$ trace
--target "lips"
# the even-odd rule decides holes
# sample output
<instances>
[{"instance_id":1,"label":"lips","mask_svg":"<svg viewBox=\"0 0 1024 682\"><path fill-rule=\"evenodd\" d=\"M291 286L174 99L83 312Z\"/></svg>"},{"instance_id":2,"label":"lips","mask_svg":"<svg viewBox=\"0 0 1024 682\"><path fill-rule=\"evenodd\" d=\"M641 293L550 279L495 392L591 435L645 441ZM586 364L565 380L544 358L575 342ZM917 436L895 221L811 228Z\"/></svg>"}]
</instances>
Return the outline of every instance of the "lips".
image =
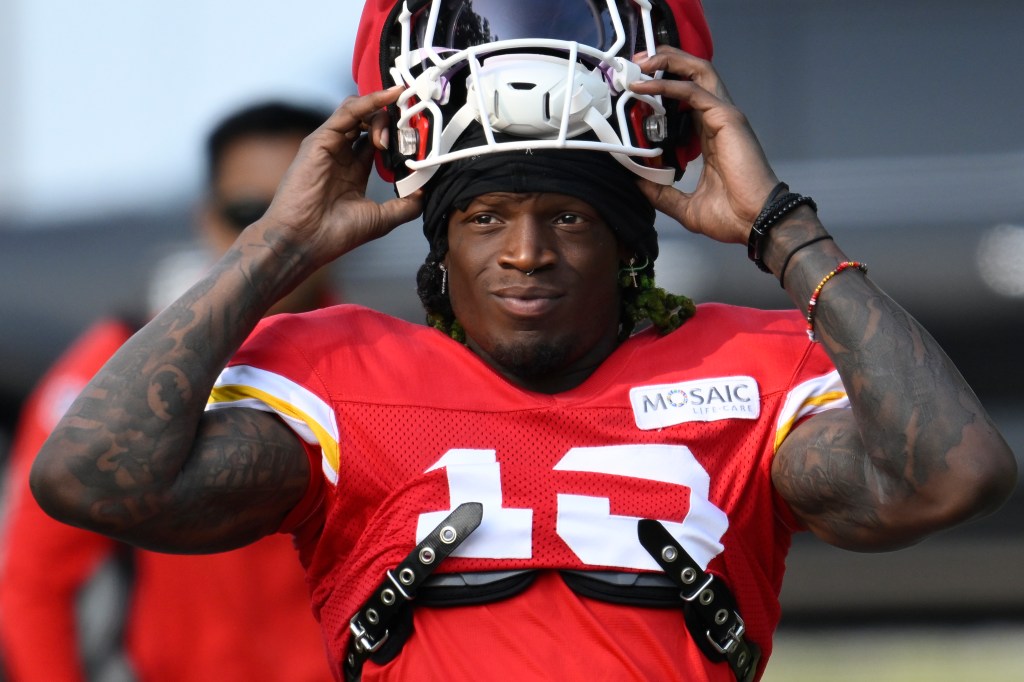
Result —
<instances>
[{"instance_id":1,"label":"lips","mask_svg":"<svg viewBox=\"0 0 1024 682\"><path fill-rule=\"evenodd\" d=\"M515 285L501 288L492 292L492 296L496 299L500 307L513 317L525 318L542 316L551 313L556 309L564 295L561 291L545 287Z\"/></svg>"}]
</instances>

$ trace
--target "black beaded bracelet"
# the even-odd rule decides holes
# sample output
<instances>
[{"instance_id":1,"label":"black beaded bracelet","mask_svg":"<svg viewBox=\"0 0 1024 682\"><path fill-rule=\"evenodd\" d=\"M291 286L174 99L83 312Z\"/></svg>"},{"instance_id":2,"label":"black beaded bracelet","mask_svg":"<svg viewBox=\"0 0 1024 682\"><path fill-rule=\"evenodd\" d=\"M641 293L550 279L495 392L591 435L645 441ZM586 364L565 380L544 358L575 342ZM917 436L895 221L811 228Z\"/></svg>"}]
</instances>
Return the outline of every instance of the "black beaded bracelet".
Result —
<instances>
[{"instance_id":1,"label":"black beaded bracelet","mask_svg":"<svg viewBox=\"0 0 1024 682\"><path fill-rule=\"evenodd\" d=\"M800 206L806 205L816 212L818 207L812 198L794 193L786 193L764 208L752 225L748 241L748 256L761 271L771 274L771 270L766 266L763 260L763 243L769 232L775 226L787 215Z\"/></svg>"},{"instance_id":2,"label":"black beaded bracelet","mask_svg":"<svg viewBox=\"0 0 1024 682\"><path fill-rule=\"evenodd\" d=\"M784 182L779 181L772 190L765 201L762 209L753 224L756 225L763 221L769 214L776 201L783 195L789 192L789 186Z\"/></svg>"}]
</instances>

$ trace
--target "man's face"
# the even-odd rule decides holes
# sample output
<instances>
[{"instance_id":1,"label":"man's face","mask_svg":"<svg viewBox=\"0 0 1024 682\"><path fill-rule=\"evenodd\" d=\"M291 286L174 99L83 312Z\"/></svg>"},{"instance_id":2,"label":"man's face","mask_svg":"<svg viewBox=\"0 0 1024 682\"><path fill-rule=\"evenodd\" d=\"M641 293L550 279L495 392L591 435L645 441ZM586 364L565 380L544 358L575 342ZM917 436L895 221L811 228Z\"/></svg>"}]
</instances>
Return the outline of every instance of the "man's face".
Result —
<instances>
[{"instance_id":1,"label":"man's face","mask_svg":"<svg viewBox=\"0 0 1024 682\"><path fill-rule=\"evenodd\" d=\"M580 199L553 193L518 194L492 193L475 198L465 211L454 211L448 225L449 251L445 259L449 281L449 294L454 313L465 330L469 347L509 380L532 391L555 392L569 389L584 381L616 347L619 318L619 296L616 276L623 254L612 231L594 209Z\"/></svg>"}]
</instances>

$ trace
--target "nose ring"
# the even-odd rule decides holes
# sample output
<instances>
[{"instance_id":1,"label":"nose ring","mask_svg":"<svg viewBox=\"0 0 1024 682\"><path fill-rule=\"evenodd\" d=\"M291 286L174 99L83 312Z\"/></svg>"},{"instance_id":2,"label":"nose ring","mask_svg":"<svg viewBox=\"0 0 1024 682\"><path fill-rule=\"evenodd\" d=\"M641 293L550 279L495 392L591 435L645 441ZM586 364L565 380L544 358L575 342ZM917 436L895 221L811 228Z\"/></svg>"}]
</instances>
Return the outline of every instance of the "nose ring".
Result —
<instances>
[{"instance_id":1,"label":"nose ring","mask_svg":"<svg viewBox=\"0 0 1024 682\"><path fill-rule=\"evenodd\" d=\"M532 276L532 275L535 271L535 269L530 269L532 270L525 272L526 276Z\"/></svg>"}]
</instances>

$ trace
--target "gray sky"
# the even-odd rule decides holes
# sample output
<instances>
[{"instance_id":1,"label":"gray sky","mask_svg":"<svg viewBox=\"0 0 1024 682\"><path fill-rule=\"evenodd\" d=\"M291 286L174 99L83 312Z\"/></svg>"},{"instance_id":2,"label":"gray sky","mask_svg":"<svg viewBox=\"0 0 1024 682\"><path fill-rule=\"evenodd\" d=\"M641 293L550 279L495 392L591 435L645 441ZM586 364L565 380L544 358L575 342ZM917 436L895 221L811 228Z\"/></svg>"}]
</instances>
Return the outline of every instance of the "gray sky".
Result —
<instances>
[{"instance_id":1,"label":"gray sky","mask_svg":"<svg viewBox=\"0 0 1024 682\"><path fill-rule=\"evenodd\" d=\"M0 219L57 218L72 210L77 214L170 201L190 194L197 185L201 160L201 139L207 127L229 108L264 96L288 96L332 107L351 91L351 46L362 4L361 0L291 0L287 3L244 0L177 0L173 2L106 0L4 0L0 5Z\"/></svg>"}]
</instances>

